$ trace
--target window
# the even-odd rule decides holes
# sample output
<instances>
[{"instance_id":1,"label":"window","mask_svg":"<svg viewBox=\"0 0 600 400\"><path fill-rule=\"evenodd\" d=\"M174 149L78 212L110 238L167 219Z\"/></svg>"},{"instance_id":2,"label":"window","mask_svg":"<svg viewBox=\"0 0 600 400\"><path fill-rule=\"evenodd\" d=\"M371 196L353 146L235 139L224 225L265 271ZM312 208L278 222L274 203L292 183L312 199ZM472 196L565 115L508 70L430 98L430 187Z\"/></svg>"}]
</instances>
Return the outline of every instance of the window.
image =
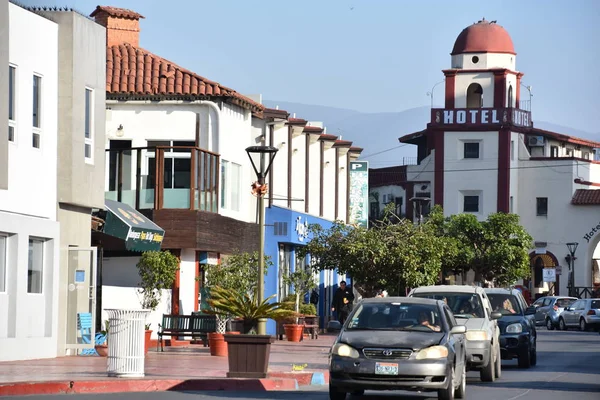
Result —
<instances>
[{"instance_id":1,"label":"window","mask_svg":"<svg viewBox=\"0 0 600 400\"><path fill-rule=\"evenodd\" d=\"M536 212L537 216L547 216L548 210L548 198L544 197L540 197L536 198Z\"/></svg>"},{"instance_id":2,"label":"window","mask_svg":"<svg viewBox=\"0 0 600 400\"><path fill-rule=\"evenodd\" d=\"M0 234L0 292L6 292L6 286L7 264L7 236Z\"/></svg>"},{"instance_id":3,"label":"window","mask_svg":"<svg viewBox=\"0 0 600 400\"><path fill-rule=\"evenodd\" d=\"M84 153L85 161L89 163L93 163L93 99L93 90L85 88L85 116L84 139Z\"/></svg>"},{"instance_id":4,"label":"window","mask_svg":"<svg viewBox=\"0 0 600 400\"><path fill-rule=\"evenodd\" d=\"M44 240L30 238L29 241L28 273L28 293L33 293L38 294L42 293L44 257Z\"/></svg>"},{"instance_id":5,"label":"window","mask_svg":"<svg viewBox=\"0 0 600 400\"><path fill-rule=\"evenodd\" d=\"M241 204L241 177L242 169L241 165L228 161L222 159L221 166L221 207L235 211L239 211Z\"/></svg>"},{"instance_id":6,"label":"window","mask_svg":"<svg viewBox=\"0 0 600 400\"><path fill-rule=\"evenodd\" d=\"M467 159L478 159L479 157L479 142L465 142L464 145L464 158Z\"/></svg>"},{"instance_id":7,"label":"window","mask_svg":"<svg viewBox=\"0 0 600 400\"><path fill-rule=\"evenodd\" d=\"M40 148L41 142L40 144L41 112L41 84L42 77L35 75L33 77L33 112L32 117L33 127L32 146L35 148Z\"/></svg>"},{"instance_id":8,"label":"window","mask_svg":"<svg viewBox=\"0 0 600 400\"><path fill-rule=\"evenodd\" d=\"M222 160L221 163L221 195L220 193L221 201L221 207L223 208L227 208L227 202L226 193L228 192L227 187L227 185L228 181L226 177L229 169L229 162L225 160Z\"/></svg>"},{"instance_id":9,"label":"window","mask_svg":"<svg viewBox=\"0 0 600 400\"><path fill-rule=\"evenodd\" d=\"M513 90L512 85L510 85L508 91L508 107L511 108L513 107Z\"/></svg>"},{"instance_id":10,"label":"window","mask_svg":"<svg viewBox=\"0 0 600 400\"><path fill-rule=\"evenodd\" d=\"M471 83L467 89L467 108L471 109L472 108L479 108L483 107L483 90L481 86L477 83Z\"/></svg>"},{"instance_id":11,"label":"window","mask_svg":"<svg viewBox=\"0 0 600 400\"><path fill-rule=\"evenodd\" d=\"M513 196L510 196L509 199L509 213L513 213Z\"/></svg>"},{"instance_id":12,"label":"window","mask_svg":"<svg viewBox=\"0 0 600 400\"><path fill-rule=\"evenodd\" d=\"M380 213L379 202L375 201L371 202L370 203L370 212L369 214L371 218L378 218Z\"/></svg>"},{"instance_id":13,"label":"window","mask_svg":"<svg viewBox=\"0 0 600 400\"><path fill-rule=\"evenodd\" d=\"M8 127L8 142L15 142L16 108L16 68L12 66L9 66L9 92L8 94L9 98L8 102L9 110L9 114L8 118L9 122Z\"/></svg>"},{"instance_id":14,"label":"window","mask_svg":"<svg viewBox=\"0 0 600 400\"><path fill-rule=\"evenodd\" d=\"M240 209L241 195L240 191L241 179L241 164L231 163L231 169L230 178L231 184L230 188L231 192L231 203L230 208L234 211L239 211Z\"/></svg>"},{"instance_id":15,"label":"window","mask_svg":"<svg viewBox=\"0 0 600 400\"><path fill-rule=\"evenodd\" d=\"M394 200L395 206L395 214L399 217L403 216L402 215L403 197L395 197L395 202Z\"/></svg>"},{"instance_id":16,"label":"window","mask_svg":"<svg viewBox=\"0 0 600 400\"><path fill-rule=\"evenodd\" d=\"M551 157L558 157L558 154L559 150L558 146L552 146L550 147L551 151Z\"/></svg>"},{"instance_id":17,"label":"window","mask_svg":"<svg viewBox=\"0 0 600 400\"><path fill-rule=\"evenodd\" d=\"M467 195L465 196L464 197L464 205L463 212L472 212L476 213L479 212L479 196L473 195Z\"/></svg>"},{"instance_id":18,"label":"window","mask_svg":"<svg viewBox=\"0 0 600 400\"><path fill-rule=\"evenodd\" d=\"M510 159L513 160L514 160L514 156L515 144L514 139L512 142L511 140L510 149Z\"/></svg>"}]
</instances>

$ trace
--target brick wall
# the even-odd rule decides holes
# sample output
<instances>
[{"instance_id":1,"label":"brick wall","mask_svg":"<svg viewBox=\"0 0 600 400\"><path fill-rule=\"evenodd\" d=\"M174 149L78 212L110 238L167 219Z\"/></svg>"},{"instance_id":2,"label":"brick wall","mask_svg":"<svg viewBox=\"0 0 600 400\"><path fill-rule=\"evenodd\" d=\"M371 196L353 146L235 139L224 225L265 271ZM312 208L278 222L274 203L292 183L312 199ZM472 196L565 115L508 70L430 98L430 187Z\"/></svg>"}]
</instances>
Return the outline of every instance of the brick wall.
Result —
<instances>
[{"instance_id":1,"label":"brick wall","mask_svg":"<svg viewBox=\"0 0 600 400\"><path fill-rule=\"evenodd\" d=\"M95 21L106 28L107 40L107 45L108 47L125 43L128 43L135 47L139 47L139 34L140 30L139 25L139 19L135 19L131 18L110 16L105 12L99 12L95 17Z\"/></svg>"}]
</instances>

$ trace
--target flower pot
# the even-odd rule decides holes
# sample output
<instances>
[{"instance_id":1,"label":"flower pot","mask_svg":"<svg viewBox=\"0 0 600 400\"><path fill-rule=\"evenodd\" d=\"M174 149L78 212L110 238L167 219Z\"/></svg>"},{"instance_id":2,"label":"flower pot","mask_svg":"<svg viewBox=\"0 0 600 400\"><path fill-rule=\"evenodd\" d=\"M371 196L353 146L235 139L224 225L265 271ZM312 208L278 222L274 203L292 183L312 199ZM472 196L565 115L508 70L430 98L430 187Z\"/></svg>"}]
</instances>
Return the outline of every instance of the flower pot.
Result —
<instances>
[{"instance_id":1,"label":"flower pot","mask_svg":"<svg viewBox=\"0 0 600 400\"><path fill-rule=\"evenodd\" d=\"M95 349L99 356L103 357L107 357L108 353L108 346L107 344L103 344L101 345L95 345Z\"/></svg>"},{"instance_id":2,"label":"flower pot","mask_svg":"<svg viewBox=\"0 0 600 400\"><path fill-rule=\"evenodd\" d=\"M302 337L303 325L295 324L284 324L283 326L285 331L285 335L286 335L288 341L295 342L300 342L300 341Z\"/></svg>"},{"instance_id":3,"label":"flower pot","mask_svg":"<svg viewBox=\"0 0 600 400\"><path fill-rule=\"evenodd\" d=\"M224 339L228 347L228 357L229 371L226 377L235 378L266 378L267 375L271 344L274 342L275 338L270 335L227 334L225 334Z\"/></svg>"},{"instance_id":4,"label":"flower pot","mask_svg":"<svg viewBox=\"0 0 600 400\"><path fill-rule=\"evenodd\" d=\"M224 340L224 334L220 333L212 332L208 334L210 352L211 356L227 357L228 353L228 349L227 344Z\"/></svg>"},{"instance_id":5,"label":"flower pot","mask_svg":"<svg viewBox=\"0 0 600 400\"><path fill-rule=\"evenodd\" d=\"M150 346L152 332L154 332L151 330L145 330L145 337L144 350L144 354L147 354Z\"/></svg>"}]
</instances>

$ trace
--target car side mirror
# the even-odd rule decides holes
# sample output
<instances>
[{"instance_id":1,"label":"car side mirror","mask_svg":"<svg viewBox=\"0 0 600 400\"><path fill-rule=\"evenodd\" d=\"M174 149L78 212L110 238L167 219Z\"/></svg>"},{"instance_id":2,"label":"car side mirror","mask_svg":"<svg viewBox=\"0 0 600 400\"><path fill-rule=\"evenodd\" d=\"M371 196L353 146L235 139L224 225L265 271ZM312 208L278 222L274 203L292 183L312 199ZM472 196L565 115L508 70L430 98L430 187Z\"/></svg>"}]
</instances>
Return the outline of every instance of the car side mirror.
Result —
<instances>
[{"instance_id":1,"label":"car side mirror","mask_svg":"<svg viewBox=\"0 0 600 400\"><path fill-rule=\"evenodd\" d=\"M492 312L490 318L492 320L496 320L501 318L502 317L502 313L498 312Z\"/></svg>"},{"instance_id":2,"label":"car side mirror","mask_svg":"<svg viewBox=\"0 0 600 400\"><path fill-rule=\"evenodd\" d=\"M450 334L462 334L466 333L467 329L465 325L459 325L452 327L450 331Z\"/></svg>"},{"instance_id":3,"label":"car side mirror","mask_svg":"<svg viewBox=\"0 0 600 400\"><path fill-rule=\"evenodd\" d=\"M536 307L532 306L528 307L527 307L525 311L525 315L534 315L536 312Z\"/></svg>"},{"instance_id":4,"label":"car side mirror","mask_svg":"<svg viewBox=\"0 0 600 400\"><path fill-rule=\"evenodd\" d=\"M564 311L571 311L572 310L571 307L566 307L565 306Z\"/></svg>"},{"instance_id":5,"label":"car side mirror","mask_svg":"<svg viewBox=\"0 0 600 400\"><path fill-rule=\"evenodd\" d=\"M342 327L342 325L339 321L333 320L331 321L329 321L327 325L327 330L328 332L332 332L341 331Z\"/></svg>"}]
</instances>

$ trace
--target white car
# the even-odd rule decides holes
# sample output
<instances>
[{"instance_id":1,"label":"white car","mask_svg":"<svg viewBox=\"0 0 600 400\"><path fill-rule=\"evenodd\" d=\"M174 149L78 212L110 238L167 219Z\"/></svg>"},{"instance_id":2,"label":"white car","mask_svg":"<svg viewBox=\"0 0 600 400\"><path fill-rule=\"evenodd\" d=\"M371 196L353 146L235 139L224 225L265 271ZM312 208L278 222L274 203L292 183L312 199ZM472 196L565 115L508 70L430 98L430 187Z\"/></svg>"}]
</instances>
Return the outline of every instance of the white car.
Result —
<instances>
[{"instance_id":1,"label":"white car","mask_svg":"<svg viewBox=\"0 0 600 400\"><path fill-rule=\"evenodd\" d=\"M479 370L481 381L492 382L501 375L500 331L496 320L501 318L502 314L492 310L491 304L483 288L464 285L437 285L415 288L409 293L409 297L417 297L443 300L450 308L459 324L463 324L468 328L465 336L467 340L466 352L467 356L467 366L469 370Z\"/></svg>"}]
</instances>

